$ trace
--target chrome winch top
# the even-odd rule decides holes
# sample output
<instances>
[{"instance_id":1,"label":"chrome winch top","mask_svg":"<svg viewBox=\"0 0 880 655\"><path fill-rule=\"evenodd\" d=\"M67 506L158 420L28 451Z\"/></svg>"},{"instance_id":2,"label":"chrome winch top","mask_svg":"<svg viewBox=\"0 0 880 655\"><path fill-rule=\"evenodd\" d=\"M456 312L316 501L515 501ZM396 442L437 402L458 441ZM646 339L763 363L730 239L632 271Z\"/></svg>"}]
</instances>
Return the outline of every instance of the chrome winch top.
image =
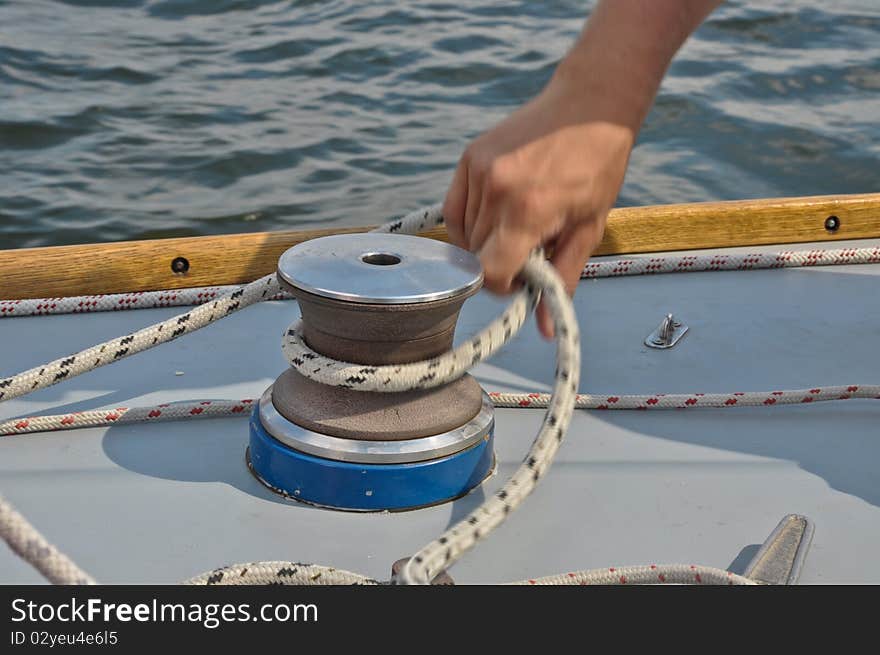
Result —
<instances>
[{"instance_id":1,"label":"chrome winch top","mask_svg":"<svg viewBox=\"0 0 880 655\"><path fill-rule=\"evenodd\" d=\"M357 303L382 304L405 304L431 302L450 298L473 291L482 284L483 276L479 261L475 255L446 243L428 238L386 233L364 233L329 236L304 242L289 249L279 258L278 275L287 284L306 292L327 298Z\"/></svg>"}]
</instances>

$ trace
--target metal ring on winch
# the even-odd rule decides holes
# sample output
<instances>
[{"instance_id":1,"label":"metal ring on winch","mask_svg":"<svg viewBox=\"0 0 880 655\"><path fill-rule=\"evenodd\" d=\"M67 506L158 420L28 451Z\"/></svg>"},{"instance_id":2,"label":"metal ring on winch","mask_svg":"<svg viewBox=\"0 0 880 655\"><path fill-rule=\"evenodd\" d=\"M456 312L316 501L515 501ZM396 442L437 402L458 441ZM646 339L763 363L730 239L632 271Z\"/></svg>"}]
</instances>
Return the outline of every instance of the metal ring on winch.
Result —
<instances>
[{"instance_id":1,"label":"metal ring on winch","mask_svg":"<svg viewBox=\"0 0 880 655\"><path fill-rule=\"evenodd\" d=\"M381 464L410 463L435 459L461 451L483 440L492 430L494 423L494 406L487 393L483 392L481 409L470 421L455 429L435 435L410 439L386 440L364 440L335 437L310 430L288 420L277 410L272 401L272 386L263 393L259 403L259 412L262 425L269 434L282 443L298 451L337 461Z\"/></svg>"},{"instance_id":2,"label":"metal ring on winch","mask_svg":"<svg viewBox=\"0 0 880 655\"><path fill-rule=\"evenodd\" d=\"M494 419L490 413L488 422L476 443L464 446L462 450L428 460L405 463L371 463L340 461L301 452L275 439L265 428L260 418L260 406L254 409L250 419L250 439L247 457L250 469L261 482L274 491L287 497L323 507L355 511L396 511L430 506L458 498L480 484L494 470Z\"/></svg>"}]
</instances>

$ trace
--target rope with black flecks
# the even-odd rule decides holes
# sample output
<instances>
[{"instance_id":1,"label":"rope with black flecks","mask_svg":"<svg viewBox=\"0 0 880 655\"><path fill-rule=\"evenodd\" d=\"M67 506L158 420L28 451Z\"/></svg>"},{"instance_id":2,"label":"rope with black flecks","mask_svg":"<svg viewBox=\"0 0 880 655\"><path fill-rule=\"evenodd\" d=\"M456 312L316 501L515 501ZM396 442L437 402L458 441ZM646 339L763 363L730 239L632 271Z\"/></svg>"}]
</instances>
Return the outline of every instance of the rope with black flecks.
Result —
<instances>
[{"instance_id":1,"label":"rope with black flecks","mask_svg":"<svg viewBox=\"0 0 880 655\"><path fill-rule=\"evenodd\" d=\"M48 542L10 503L0 496L0 532L10 549L38 570L46 579L55 584L74 584L78 585L95 584L95 580L68 557Z\"/></svg>"},{"instance_id":2,"label":"rope with black flecks","mask_svg":"<svg viewBox=\"0 0 880 655\"><path fill-rule=\"evenodd\" d=\"M55 384L183 336L250 305L272 297L281 291L275 275L271 274L246 285L238 287L230 293L201 305L185 313L154 325L39 366L10 377L0 380L0 401L12 399Z\"/></svg>"},{"instance_id":3,"label":"rope with black flecks","mask_svg":"<svg viewBox=\"0 0 880 655\"><path fill-rule=\"evenodd\" d=\"M653 564L642 566L612 567L578 571L508 583L512 585L597 585L662 584L755 585L754 581L729 571L706 566L674 564ZM370 585L389 584L356 573L318 565L281 561L236 564L207 572L187 580L184 584L197 585L260 585L277 584L300 585Z\"/></svg>"}]
</instances>

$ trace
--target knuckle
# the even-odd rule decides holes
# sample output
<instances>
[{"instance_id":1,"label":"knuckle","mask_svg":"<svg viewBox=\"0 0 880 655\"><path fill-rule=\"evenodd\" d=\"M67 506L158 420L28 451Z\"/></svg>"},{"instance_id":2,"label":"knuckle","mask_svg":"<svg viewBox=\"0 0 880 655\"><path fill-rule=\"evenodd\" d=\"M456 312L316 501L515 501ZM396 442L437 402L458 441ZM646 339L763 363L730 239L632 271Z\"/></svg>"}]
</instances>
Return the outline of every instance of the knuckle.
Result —
<instances>
[{"instance_id":1,"label":"knuckle","mask_svg":"<svg viewBox=\"0 0 880 655\"><path fill-rule=\"evenodd\" d=\"M486 175L485 182L488 190L496 193L504 191L508 188L508 179L506 162L500 158L496 158L489 163L485 171Z\"/></svg>"},{"instance_id":2,"label":"knuckle","mask_svg":"<svg viewBox=\"0 0 880 655\"><path fill-rule=\"evenodd\" d=\"M510 219L512 224L522 229L529 228L539 221L542 213L542 201L539 193L532 189L524 189L517 192L512 200Z\"/></svg>"},{"instance_id":3,"label":"knuckle","mask_svg":"<svg viewBox=\"0 0 880 655\"><path fill-rule=\"evenodd\" d=\"M465 167L469 168L474 158L475 145L472 143L466 147L461 156L460 160L460 164L464 165Z\"/></svg>"},{"instance_id":4,"label":"knuckle","mask_svg":"<svg viewBox=\"0 0 880 655\"><path fill-rule=\"evenodd\" d=\"M464 158L466 158L466 162L469 174L479 177L485 176L490 164L490 162L482 148L475 144L471 144L465 151Z\"/></svg>"},{"instance_id":5,"label":"knuckle","mask_svg":"<svg viewBox=\"0 0 880 655\"><path fill-rule=\"evenodd\" d=\"M532 217L540 213L542 206L541 198L539 193L532 189L528 189L521 194L520 201L520 210L528 217Z\"/></svg>"}]
</instances>

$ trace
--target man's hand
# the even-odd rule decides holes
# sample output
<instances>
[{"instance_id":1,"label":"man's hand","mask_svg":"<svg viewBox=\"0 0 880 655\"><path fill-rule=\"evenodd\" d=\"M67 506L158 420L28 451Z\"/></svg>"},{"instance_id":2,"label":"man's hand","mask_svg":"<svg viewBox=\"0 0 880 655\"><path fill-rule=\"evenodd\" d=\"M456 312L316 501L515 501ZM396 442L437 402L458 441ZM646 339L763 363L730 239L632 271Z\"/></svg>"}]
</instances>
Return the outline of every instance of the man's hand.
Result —
<instances>
[{"instance_id":1,"label":"man's hand","mask_svg":"<svg viewBox=\"0 0 880 655\"><path fill-rule=\"evenodd\" d=\"M532 249L541 244L553 247L552 259L570 294L574 293L585 263L602 238L607 215L621 186L635 135L632 129L590 115L589 100L560 78L551 83L542 94L470 144L462 157L442 209L451 241L480 255L485 271L485 287L496 293L509 293L517 275ZM539 329L548 338L553 336L552 323L543 307L538 314Z\"/></svg>"},{"instance_id":2,"label":"man's hand","mask_svg":"<svg viewBox=\"0 0 880 655\"><path fill-rule=\"evenodd\" d=\"M540 95L466 147L444 202L443 212L451 242L479 254L485 273L485 286L495 293L508 293L532 249L542 245L552 249L551 259L572 295L587 260L601 240L609 212L622 184L629 155L670 59L684 40L718 2L714 0L606 0L598 4L582 35ZM553 326L544 307L538 311L538 328L547 339L553 337Z\"/></svg>"}]
</instances>

